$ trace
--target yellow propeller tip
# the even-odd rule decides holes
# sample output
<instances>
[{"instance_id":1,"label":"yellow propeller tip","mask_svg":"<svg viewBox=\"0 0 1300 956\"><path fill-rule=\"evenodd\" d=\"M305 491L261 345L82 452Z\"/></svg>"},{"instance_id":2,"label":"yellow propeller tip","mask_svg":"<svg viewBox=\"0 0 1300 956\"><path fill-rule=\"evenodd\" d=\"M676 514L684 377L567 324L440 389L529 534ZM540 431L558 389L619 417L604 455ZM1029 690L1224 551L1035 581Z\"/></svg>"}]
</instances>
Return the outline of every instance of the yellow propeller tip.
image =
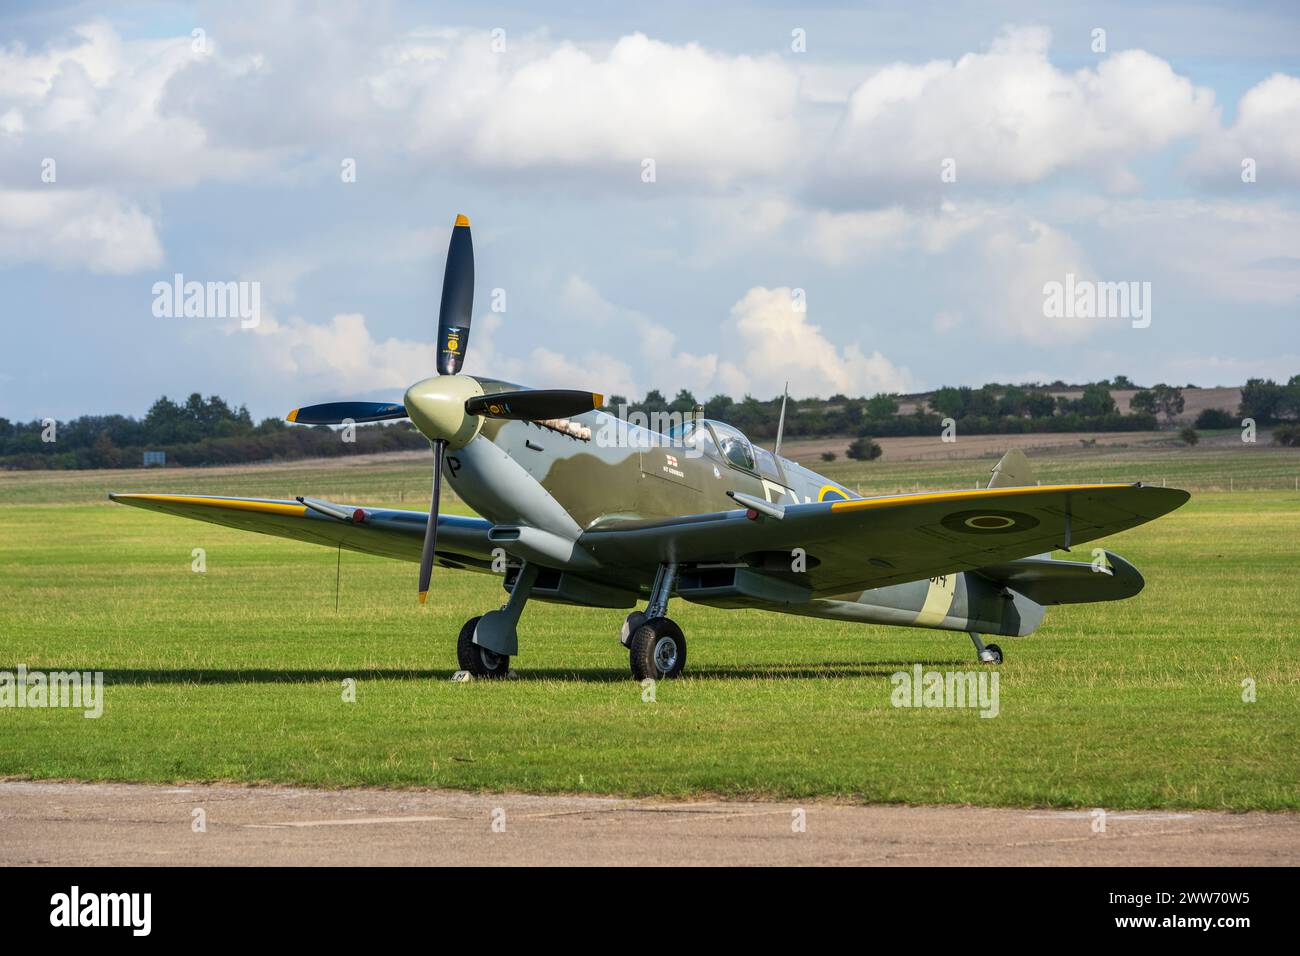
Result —
<instances>
[{"instance_id":1,"label":"yellow propeller tip","mask_svg":"<svg viewBox=\"0 0 1300 956\"><path fill-rule=\"evenodd\" d=\"M594 409L598 409L604 406L605 402L605 397L603 394L593 393Z\"/></svg>"},{"instance_id":2,"label":"yellow propeller tip","mask_svg":"<svg viewBox=\"0 0 1300 956\"><path fill-rule=\"evenodd\" d=\"M427 595L428 591L420 591L419 594L419 601L420 605L424 605L426 603Z\"/></svg>"},{"instance_id":3,"label":"yellow propeller tip","mask_svg":"<svg viewBox=\"0 0 1300 956\"><path fill-rule=\"evenodd\" d=\"M299 413L300 409L296 408L291 410L286 417L287 420L291 422L296 422L298 413Z\"/></svg>"},{"instance_id":4,"label":"yellow propeller tip","mask_svg":"<svg viewBox=\"0 0 1300 956\"><path fill-rule=\"evenodd\" d=\"M456 227L470 227L470 222L468 217L462 214L459 214L456 219L455 224Z\"/></svg>"}]
</instances>

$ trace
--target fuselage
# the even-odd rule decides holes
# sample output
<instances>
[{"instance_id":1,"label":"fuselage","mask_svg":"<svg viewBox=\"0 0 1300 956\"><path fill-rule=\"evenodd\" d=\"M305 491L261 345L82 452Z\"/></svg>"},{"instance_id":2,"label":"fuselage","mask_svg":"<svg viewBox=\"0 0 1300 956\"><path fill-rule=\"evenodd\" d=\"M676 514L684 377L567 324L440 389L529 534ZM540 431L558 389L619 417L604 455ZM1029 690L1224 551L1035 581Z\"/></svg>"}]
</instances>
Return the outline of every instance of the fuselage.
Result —
<instances>
[{"instance_id":1,"label":"fuselage","mask_svg":"<svg viewBox=\"0 0 1300 956\"><path fill-rule=\"evenodd\" d=\"M676 434L666 435L598 410L562 422L542 424L532 422L489 420L471 446L484 439L511 458L560 505L578 527L585 530L602 521L661 518L737 508L727 492L739 492L773 503L794 503L858 497L840 484L752 444L740 431L720 422L689 418ZM474 487L460 478L456 462L449 463L447 476L456 491L477 509ZM492 520L517 520L525 516L487 513ZM485 391L514 386L483 380ZM481 503L496 512L500 503L490 500ZM469 447L452 455L465 457Z\"/></svg>"},{"instance_id":2,"label":"fuselage","mask_svg":"<svg viewBox=\"0 0 1300 956\"><path fill-rule=\"evenodd\" d=\"M860 497L839 483L750 443L742 433L725 423L701 419L687 420L667 435L597 410L564 421L544 423L488 419L473 440L448 454L443 475L459 496L494 525L493 534L505 550L548 567L565 569L566 585L575 594L589 583L610 588L607 606L625 606L646 594L655 570L603 567L582 550L582 533L610 522L646 521L739 508L730 491L775 504L802 503ZM959 574L845 594L823 595L806 602L776 606L747 598L739 589L680 593L691 600L720 607L756 607L835 619L1005 634L1027 633L1041 620L1042 609L1023 598L1008 601L1001 588L977 575ZM486 394L518 388L508 383L479 378Z\"/></svg>"}]
</instances>

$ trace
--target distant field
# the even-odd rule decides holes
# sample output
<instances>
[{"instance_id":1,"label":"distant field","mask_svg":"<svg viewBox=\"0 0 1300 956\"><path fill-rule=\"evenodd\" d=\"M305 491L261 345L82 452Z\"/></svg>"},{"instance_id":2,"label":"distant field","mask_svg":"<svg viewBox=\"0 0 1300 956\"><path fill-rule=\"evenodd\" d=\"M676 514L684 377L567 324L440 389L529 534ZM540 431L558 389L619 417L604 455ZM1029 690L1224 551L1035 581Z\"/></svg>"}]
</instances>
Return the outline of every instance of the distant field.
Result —
<instances>
[{"instance_id":1,"label":"distant field","mask_svg":"<svg viewBox=\"0 0 1300 956\"><path fill-rule=\"evenodd\" d=\"M429 610L415 605L415 566L344 553L339 611L335 613L335 552L112 505L102 498L109 489L323 497L420 508L428 501L427 458L154 472L0 475L0 668L98 669L106 672L107 705L99 721L65 710L0 710L0 776L165 781L217 780L635 794L836 797L857 801L1034 806L1300 809L1300 495L1291 488L1300 465L1297 452L1239 444L1218 448L1079 449L1033 458L1042 480L1160 480L1205 491L1167 518L1107 540L1147 574L1148 589L1128 603L1050 609L1037 635L1002 640L1001 716L990 720L968 711L894 709L888 676L917 662L947 670L972 668L972 648L964 635L830 623L755 612L726 612L673 603L690 643L689 679L659 685L656 703L644 703L615 637L622 613L531 604L523 617L518 682L451 684L460 622L504 599L494 579L437 571ZM833 463L825 471L864 490L971 487L986 478L991 459L889 461ZM207 573L191 572L191 548L207 550ZM357 703L341 702L343 679L358 680ZM1256 681L1258 702L1242 702L1242 680Z\"/></svg>"},{"instance_id":2,"label":"distant field","mask_svg":"<svg viewBox=\"0 0 1300 956\"><path fill-rule=\"evenodd\" d=\"M1206 388L1181 388L1184 399L1184 411L1174 419L1179 425L1192 424L1200 413L1208 409L1218 409L1233 413L1238 410L1241 400L1241 389L1237 387L1210 387ZM1131 401L1138 389L1113 389L1109 390L1121 414L1132 413ZM1048 392L1054 397L1077 399L1084 393L1082 388L1070 389L1052 389ZM910 414L916 409L917 399L900 401L900 409L903 414Z\"/></svg>"},{"instance_id":3,"label":"distant field","mask_svg":"<svg viewBox=\"0 0 1300 956\"><path fill-rule=\"evenodd\" d=\"M1270 475L1279 467L1293 474L1297 469L1287 462L1300 462L1298 451L1271 445L1271 432L1261 432L1256 443L1244 444L1239 430L1203 431L1197 446L1189 449L1174 432L1035 433L1031 434L962 436L952 443L944 443L938 435L876 438L884 453L873 464L857 466L846 458L850 437L795 440L783 445L783 454L819 470L825 463L820 456L831 451L851 469L859 467L864 480L877 475L887 479L908 462L948 462L985 458L995 460L1011 448L1019 448L1032 459L1054 459L1078 460L1090 468L1094 461L1104 467L1136 465L1172 470L1177 474L1186 473L1190 467L1202 475L1206 467L1226 468L1271 462ZM934 472L937 477L951 472L946 466ZM1263 458L1243 458L1247 454L1261 454Z\"/></svg>"},{"instance_id":4,"label":"distant field","mask_svg":"<svg viewBox=\"0 0 1300 956\"><path fill-rule=\"evenodd\" d=\"M847 438L790 442L786 454L819 472L870 494L917 488L943 489L972 487L985 482L997 458L1010 447L1021 447L1031 459L1036 476L1044 481L1162 481L1191 490L1300 490L1300 449L1273 446L1264 432L1256 444L1243 444L1237 431L1207 433L1194 449L1176 442L1170 433L1114 433L1007 436L968 436L948 445L936 438L883 438L884 456L871 463L855 462L840 455L831 463L820 461L820 452L847 446ZM105 502L108 491L184 492L290 498L302 494L350 503L364 502L386 506L427 507L430 490L430 453L404 452L395 454L204 468L161 468L86 471L0 471L0 504L69 503Z\"/></svg>"}]
</instances>

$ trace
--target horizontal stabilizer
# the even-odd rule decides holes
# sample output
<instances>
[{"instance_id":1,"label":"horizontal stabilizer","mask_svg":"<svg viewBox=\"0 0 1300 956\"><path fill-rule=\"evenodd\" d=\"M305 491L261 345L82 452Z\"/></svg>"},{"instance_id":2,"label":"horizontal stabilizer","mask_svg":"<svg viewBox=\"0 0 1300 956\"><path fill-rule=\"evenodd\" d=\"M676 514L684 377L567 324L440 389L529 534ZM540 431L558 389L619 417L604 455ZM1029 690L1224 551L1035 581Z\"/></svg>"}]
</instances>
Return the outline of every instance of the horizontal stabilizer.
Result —
<instances>
[{"instance_id":1,"label":"horizontal stabilizer","mask_svg":"<svg viewBox=\"0 0 1300 956\"><path fill-rule=\"evenodd\" d=\"M1058 560L1039 557L1027 558L977 569L975 573L1022 594L1040 605L1088 603L1126 599L1140 593L1145 580L1135 567L1113 552L1103 551L1108 566L1097 563Z\"/></svg>"}]
</instances>

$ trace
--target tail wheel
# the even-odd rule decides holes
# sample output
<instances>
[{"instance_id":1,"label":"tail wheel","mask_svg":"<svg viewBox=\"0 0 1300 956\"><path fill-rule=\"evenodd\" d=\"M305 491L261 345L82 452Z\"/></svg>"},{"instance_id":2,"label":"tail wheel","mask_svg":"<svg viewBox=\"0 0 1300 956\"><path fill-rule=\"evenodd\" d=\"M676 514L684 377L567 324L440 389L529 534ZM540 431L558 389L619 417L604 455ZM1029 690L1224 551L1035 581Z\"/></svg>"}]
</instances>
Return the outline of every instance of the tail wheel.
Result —
<instances>
[{"instance_id":1,"label":"tail wheel","mask_svg":"<svg viewBox=\"0 0 1300 956\"><path fill-rule=\"evenodd\" d=\"M506 655L497 654L473 642L474 632L481 617L473 617L463 625L458 638L457 649L460 668L468 672L477 678L503 678L508 675L510 658Z\"/></svg>"},{"instance_id":2,"label":"tail wheel","mask_svg":"<svg viewBox=\"0 0 1300 956\"><path fill-rule=\"evenodd\" d=\"M676 677L682 673L686 662L686 643L683 632L675 622L666 618L655 618L646 621L632 634L629 644L630 665L633 678L639 681L648 678L658 680Z\"/></svg>"}]
</instances>

